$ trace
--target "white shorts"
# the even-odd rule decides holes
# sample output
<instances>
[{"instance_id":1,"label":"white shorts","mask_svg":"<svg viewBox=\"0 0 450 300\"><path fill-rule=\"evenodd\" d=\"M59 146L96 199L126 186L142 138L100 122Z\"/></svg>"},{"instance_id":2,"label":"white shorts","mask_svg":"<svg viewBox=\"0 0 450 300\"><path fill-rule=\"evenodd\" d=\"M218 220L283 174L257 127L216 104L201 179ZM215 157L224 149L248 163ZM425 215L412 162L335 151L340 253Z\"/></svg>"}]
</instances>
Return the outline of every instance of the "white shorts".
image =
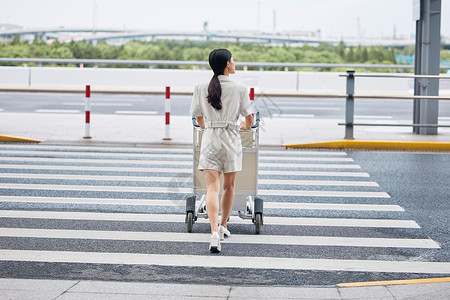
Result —
<instances>
[{"instance_id":1,"label":"white shorts","mask_svg":"<svg viewBox=\"0 0 450 300\"><path fill-rule=\"evenodd\" d=\"M242 145L239 131L234 129L216 128L207 128L203 134L198 167L199 170L216 170L225 173L237 172L242 170Z\"/></svg>"}]
</instances>

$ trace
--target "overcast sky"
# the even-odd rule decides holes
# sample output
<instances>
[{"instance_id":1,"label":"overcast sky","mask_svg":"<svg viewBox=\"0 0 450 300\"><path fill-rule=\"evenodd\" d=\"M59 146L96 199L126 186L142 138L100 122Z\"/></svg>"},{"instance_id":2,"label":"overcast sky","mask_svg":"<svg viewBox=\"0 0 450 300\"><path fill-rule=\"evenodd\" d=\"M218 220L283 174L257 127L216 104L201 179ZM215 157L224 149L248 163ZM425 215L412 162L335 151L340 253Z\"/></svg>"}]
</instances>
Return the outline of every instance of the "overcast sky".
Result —
<instances>
[{"instance_id":1,"label":"overcast sky","mask_svg":"<svg viewBox=\"0 0 450 300\"><path fill-rule=\"evenodd\" d=\"M273 32L274 11L276 11L276 31L314 31L321 30L322 37L358 37L358 17L362 37L392 36L396 26L397 35L411 36L416 30L412 17L412 0L226 0L96 0L98 11L98 26L130 29L199 31L203 29L203 22L208 21L210 31L223 30L258 30L258 9L260 13L260 30L266 32ZM13 24L27 27L56 26L93 26L93 0L0 0L0 24ZM442 0L441 34L450 37L450 0Z\"/></svg>"}]
</instances>

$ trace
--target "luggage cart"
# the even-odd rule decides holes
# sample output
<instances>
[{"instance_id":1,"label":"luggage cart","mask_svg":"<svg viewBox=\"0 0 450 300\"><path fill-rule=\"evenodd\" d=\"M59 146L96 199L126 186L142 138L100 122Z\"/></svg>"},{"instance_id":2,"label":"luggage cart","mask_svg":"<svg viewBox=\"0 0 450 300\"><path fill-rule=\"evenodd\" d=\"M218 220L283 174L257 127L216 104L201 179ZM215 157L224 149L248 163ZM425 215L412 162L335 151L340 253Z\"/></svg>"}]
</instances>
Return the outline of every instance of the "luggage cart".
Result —
<instances>
[{"instance_id":1,"label":"luggage cart","mask_svg":"<svg viewBox=\"0 0 450 300\"><path fill-rule=\"evenodd\" d=\"M255 226L255 230L256 234L260 234L263 223L263 200L257 196L258 182L258 163L259 141L259 126L260 120L259 113L257 111L255 124L251 126L251 129L247 131L240 131L240 134L243 148L242 165L242 171L238 172L236 177L235 192L235 200L233 204L232 211L237 211L240 218L245 219L251 219ZM208 218L206 210L206 181L202 171L198 171L198 166L202 137L204 130L197 124L195 116L192 117L193 127L193 195L186 198L186 216L185 221L188 232L192 232L193 225L200 218ZM223 176L221 176L221 187L223 182ZM220 201L222 192L220 192L219 201ZM197 202L197 196L201 199Z\"/></svg>"}]
</instances>

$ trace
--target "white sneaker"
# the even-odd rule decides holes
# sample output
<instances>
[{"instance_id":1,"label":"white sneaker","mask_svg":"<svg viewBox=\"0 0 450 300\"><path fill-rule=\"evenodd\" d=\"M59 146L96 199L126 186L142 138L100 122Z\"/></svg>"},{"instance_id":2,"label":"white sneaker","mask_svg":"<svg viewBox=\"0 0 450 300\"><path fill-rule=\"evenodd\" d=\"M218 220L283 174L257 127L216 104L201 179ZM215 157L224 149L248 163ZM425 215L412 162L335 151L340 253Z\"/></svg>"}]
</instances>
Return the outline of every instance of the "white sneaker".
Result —
<instances>
[{"instance_id":1,"label":"white sneaker","mask_svg":"<svg viewBox=\"0 0 450 300\"><path fill-rule=\"evenodd\" d=\"M227 237L231 236L231 235L230 231L225 228L225 227L221 225L220 224L219 229L220 240L224 240L224 237L227 236Z\"/></svg>"},{"instance_id":2,"label":"white sneaker","mask_svg":"<svg viewBox=\"0 0 450 300\"><path fill-rule=\"evenodd\" d=\"M218 253L222 250L221 249L219 234L216 232L214 232L211 236L210 244L209 248L212 253Z\"/></svg>"}]
</instances>

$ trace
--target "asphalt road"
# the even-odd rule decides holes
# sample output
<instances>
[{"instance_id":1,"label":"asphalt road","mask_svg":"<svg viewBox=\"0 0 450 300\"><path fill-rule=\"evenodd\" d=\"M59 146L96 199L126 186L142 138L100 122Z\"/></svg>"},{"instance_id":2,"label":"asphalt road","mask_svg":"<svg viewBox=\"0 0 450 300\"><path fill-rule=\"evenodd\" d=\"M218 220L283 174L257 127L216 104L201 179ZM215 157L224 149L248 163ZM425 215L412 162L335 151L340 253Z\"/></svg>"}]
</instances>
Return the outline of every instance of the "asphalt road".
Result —
<instances>
[{"instance_id":1,"label":"asphalt road","mask_svg":"<svg viewBox=\"0 0 450 300\"><path fill-rule=\"evenodd\" d=\"M322 98L284 98L256 97L255 104L262 115L280 117L287 116L345 119L345 99ZM85 102L84 95L70 94L20 93L0 93L0 112L59 113L83 113ZM98 114L136 114L163 115L165 111L163 96L92 94L91 99L92 105L91 112ZM400 120L412 120L413 100L371 100L355 100L355 118L359 118L385 122ZM183 116L189 115L191 96L173 96L171 100L171 114ZM440 101L439 116L441 121L450 121L450 101Z\"/></svg>"},{"instance_id":2,"label":"asphalt road","mask_svg":"<svg viewBox=\"0 0 450 300\"><path fill-rule=\"evenodd\" d=\"M184 199L192 192L192 148L127 148L32 145L0 145L0 278L46 278L228 284L269 285L330 285L345 282L450 276L449 188L450 154L426 153L339 151L287 151L261 150L258 193L264 200L264 223L261 235L254 235L254 225L248 220L240 220L234 213L229 226L233 236L224 241L221 254L213 255L208 252L208 224L206 220L197 222L192 233L186 233Z\"/></svg>"}]
</instances>

